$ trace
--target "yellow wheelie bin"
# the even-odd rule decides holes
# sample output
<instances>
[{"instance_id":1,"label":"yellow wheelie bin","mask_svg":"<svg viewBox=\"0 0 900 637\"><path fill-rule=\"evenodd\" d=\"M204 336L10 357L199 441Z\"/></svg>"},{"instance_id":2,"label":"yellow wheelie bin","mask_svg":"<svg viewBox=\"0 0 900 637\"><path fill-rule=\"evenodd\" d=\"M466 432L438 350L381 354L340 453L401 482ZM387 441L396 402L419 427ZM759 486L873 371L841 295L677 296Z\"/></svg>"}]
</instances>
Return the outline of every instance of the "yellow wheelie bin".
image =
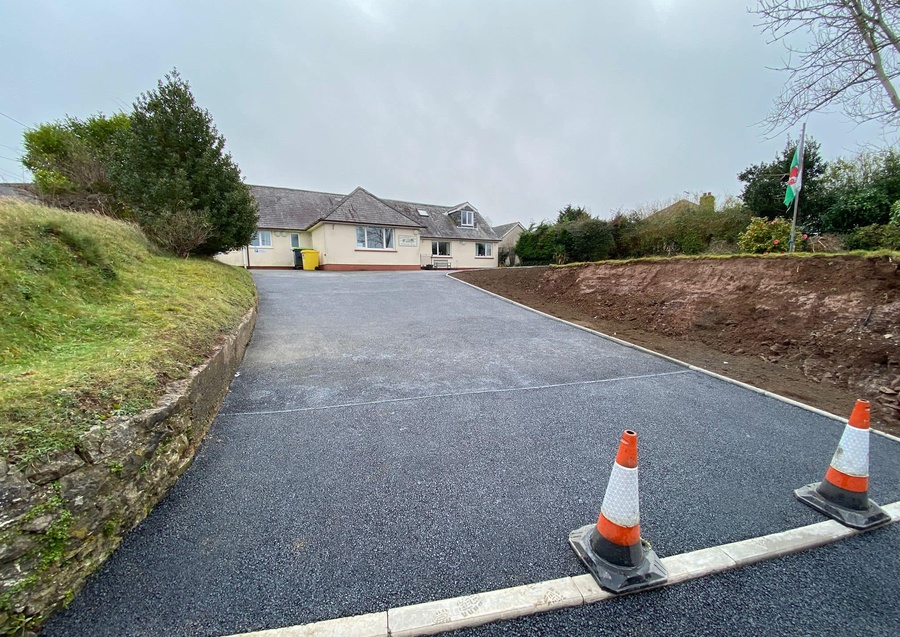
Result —
<instances>
[{"instance_id":1,"label":"yellow wheelie bin","mask_svg":"<svg viewBox=\"0 0 900 637\"><path fill-rule=\"evenodd\" d=\"M302 258L303 270L314 270L318 268L319 262L319 251L308 249L304 249L302 252Z\"/></svg>"}]
</instances>

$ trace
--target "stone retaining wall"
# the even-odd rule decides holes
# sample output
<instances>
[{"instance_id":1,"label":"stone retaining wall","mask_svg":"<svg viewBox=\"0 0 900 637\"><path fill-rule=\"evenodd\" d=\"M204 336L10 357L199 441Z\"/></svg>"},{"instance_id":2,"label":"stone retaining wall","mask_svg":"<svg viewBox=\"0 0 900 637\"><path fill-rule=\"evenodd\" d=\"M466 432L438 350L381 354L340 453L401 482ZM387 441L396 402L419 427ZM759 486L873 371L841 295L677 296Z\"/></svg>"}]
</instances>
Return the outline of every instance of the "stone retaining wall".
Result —
<instances>
[{"instance_id":1,"label":"stone retaining wall","mask_svg":"<svg viewBox=\"0 0 900 637\"><path fill-rule=\"evenodd\" d=\"M41 463L19 468L0 459L0 634L27 634L57 609L71 600L91 573L110 556L125 535L143 519L191 463L220 406L251 337L257 315L255 307L246 314L237 328L189 378L172 383L155 407L136 416L112 418L82 434L77 449L59 452Z\"/></svg>"}]
</instances>

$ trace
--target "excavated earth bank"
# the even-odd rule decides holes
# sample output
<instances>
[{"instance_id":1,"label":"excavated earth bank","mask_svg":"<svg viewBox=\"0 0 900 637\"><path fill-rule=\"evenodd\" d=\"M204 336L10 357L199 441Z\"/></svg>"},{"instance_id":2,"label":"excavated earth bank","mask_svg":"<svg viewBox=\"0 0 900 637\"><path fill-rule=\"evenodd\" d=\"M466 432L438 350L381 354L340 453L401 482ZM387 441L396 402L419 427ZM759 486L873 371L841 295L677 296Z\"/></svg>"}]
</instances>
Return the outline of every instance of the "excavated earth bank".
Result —
<instances>
[{"instance_id":1,"label":"excavated earth bank","mask_svg":"<svg viewBox=\"0 0 900 637\"><path fill-rule=\"evenodd\" d=\"M710 370L795 399L842 416L848 416L857 397L871 400L874 427L900 435L900 273L897 256L866 257L838 256L703 258L653 261L609 262L562 267L508 268L457 273L456 277L525 305Z\"/></svg>"}]
</instances>

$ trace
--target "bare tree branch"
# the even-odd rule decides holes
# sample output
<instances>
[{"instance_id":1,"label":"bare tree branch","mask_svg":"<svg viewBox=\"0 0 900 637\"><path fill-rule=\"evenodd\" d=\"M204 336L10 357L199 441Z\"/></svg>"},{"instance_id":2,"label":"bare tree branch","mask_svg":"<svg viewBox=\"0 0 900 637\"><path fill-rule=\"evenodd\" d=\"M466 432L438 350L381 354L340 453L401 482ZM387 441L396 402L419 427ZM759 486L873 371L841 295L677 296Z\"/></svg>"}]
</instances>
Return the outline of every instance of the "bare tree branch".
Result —
<instances>
[{"instance_id":1,"label":"bare tree branch","mask_svg":"<svg viewBox=\"0 0 900 637\"><path fill-rule=\"evenodd\" d=\"M757 8L751 11L760 18L758 25L771 43L780 42L789 54L780 70L790 74L780 95L775 98L772 110L763 122L769 135L779 134L813 112L831 107L839 107L854 122L878 121L887 129L900 129L900 99L895 82L900 75L900 0L759 0Z\"/></svg>"}]
</instances>

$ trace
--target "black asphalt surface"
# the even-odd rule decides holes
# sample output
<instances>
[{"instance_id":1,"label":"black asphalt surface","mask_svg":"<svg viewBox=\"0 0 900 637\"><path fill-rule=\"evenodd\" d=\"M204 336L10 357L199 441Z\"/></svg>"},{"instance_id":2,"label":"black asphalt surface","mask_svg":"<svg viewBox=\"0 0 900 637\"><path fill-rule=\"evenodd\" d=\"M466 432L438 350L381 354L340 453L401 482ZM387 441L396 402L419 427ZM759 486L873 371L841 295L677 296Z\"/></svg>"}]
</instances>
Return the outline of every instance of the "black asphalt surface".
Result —
<instances>
[{"instance_id":1,"label":"black asphalt surface","mask_svg":"<svg viewBox=\"0 0 900 637\"><path fill-rule=\"evenodd\" d=\"M543 635L581 635L626 637L673 635L747 637L771 636L818 637L826 635L848 637L890 636L900 634L900 607L897 603L898 572L900 549L900 526L896 525L814 550L642 594L617 598L597 604L446 633L446 637L511 637Z\"/></svg>"},{"instance_id":2,"label":"black asphalt surface","mask_svg":"<svg viewBox=\"0 0 900 637\"><path fill-rule=\"evenodd\" d=\"M376 273L256 272L261 297L259 322L238 377L194 463L163 502L127 538L68 609L48 622L44 635L219 635L292 625L584 573L566 541L569 530L596 520L621 430L632 427L639 433L642 532L664 556L806 525L824 519L792 498L793 488L821 479L842 432L840 423L620 345L491 297L437 273ZM857 634L834 623L844 607L858 616L900 592L897 530L891 529L802 555L610 603L477 629L505 634L602 634L597 627L622 623L624 634L678 634L698 614L710 620L700 627L710 634ZM872 436L871 496L884 504L900 500L900 443ZM811 600L827 609L776 629L774 619ZM654 633L636 619L644 607L670 621ZM854 594L872 604L845 603L841 575L852 569ZM884 607L872 626L896 625L897 609ZM863 577L877 555L887 566L878 577ZM628 621L609 615L609 607L629 606Z\"/></svg>"}]
</instances>

